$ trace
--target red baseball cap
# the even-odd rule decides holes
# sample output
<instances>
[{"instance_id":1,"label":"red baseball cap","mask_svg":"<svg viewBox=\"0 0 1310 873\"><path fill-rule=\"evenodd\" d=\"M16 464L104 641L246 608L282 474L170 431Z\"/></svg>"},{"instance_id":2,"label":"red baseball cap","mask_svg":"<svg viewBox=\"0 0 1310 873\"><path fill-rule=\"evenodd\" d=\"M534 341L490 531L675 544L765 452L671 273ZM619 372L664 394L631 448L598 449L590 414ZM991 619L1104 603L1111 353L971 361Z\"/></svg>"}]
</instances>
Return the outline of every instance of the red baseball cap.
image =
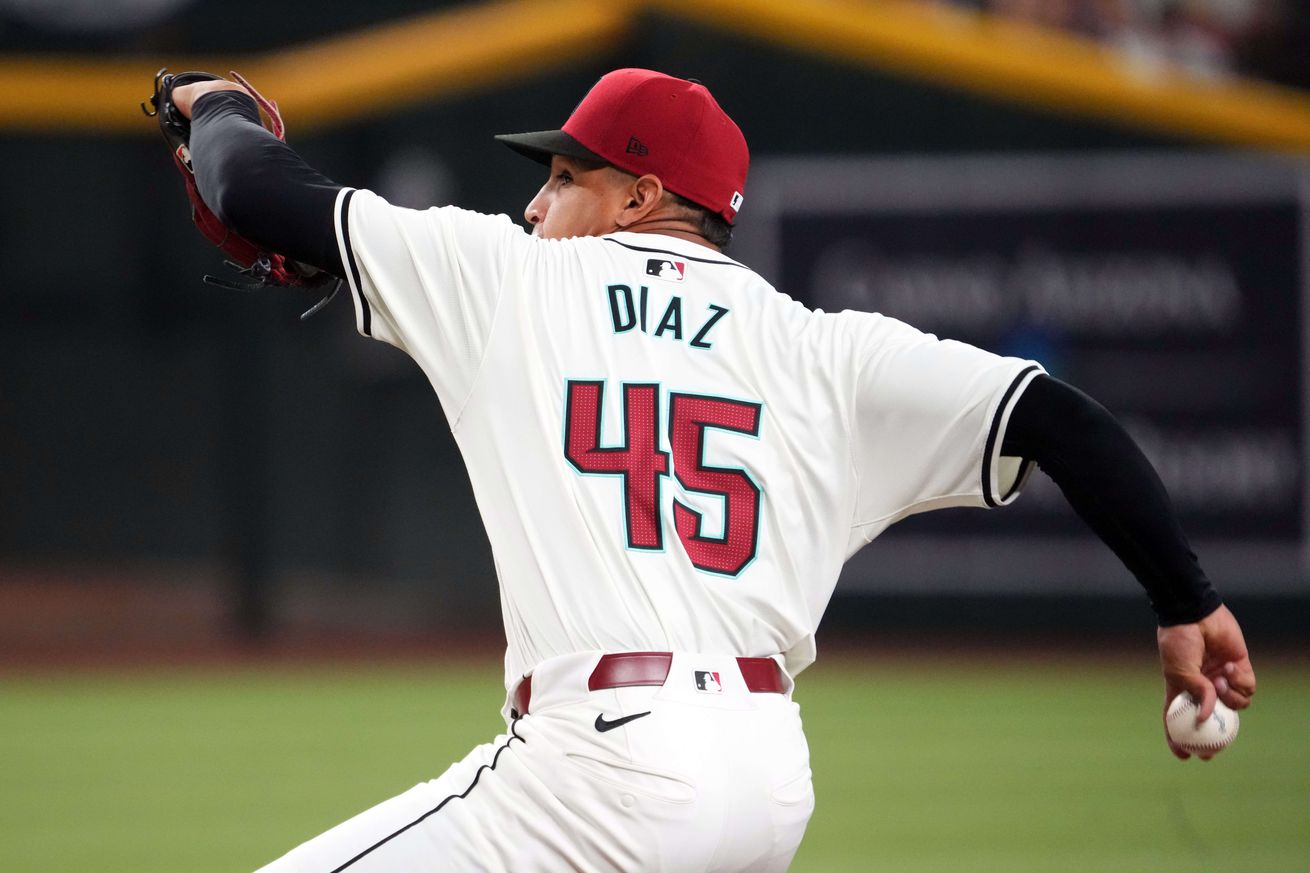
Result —
<instances>
[{"instance_id":1,"label":"red baseball cap","mask_svg":"<svg viewBox=\"0 0 1310 873\"><path fill-rule=\"evenodd\" d=\"M501 135L495 138L519 153L549 166L553 154L606 163L636 175L652 174L659 177L665 188L734 222L742 203L750 156L741 131L702 84L643 69L620 69L604 75L582 100L560 130Z\"/></svg>"}]
</instances>

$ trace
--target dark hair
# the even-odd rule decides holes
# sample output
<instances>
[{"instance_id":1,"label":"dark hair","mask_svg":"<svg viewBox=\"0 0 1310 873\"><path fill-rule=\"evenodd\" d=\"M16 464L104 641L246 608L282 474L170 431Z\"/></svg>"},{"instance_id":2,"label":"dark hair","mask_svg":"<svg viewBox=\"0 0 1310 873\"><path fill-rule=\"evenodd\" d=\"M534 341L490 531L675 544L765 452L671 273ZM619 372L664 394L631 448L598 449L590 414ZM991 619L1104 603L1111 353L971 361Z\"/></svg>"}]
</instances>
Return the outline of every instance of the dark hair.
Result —
<instances>
[{"instance_id":1,"label":"dark hair","mask_svg":"<svg viewBox=\"0 0 1310 873\"><path fill-rule=\"evenodd\" d=\"M732 226L720 215L681 196L666 189L674 204L685 211L684 218L696 224L698 232L721 251L726 251L732 240L733 232Z\"/></svg>"},{"instance_id":2,"label":"dark hair","mask_svg":"<svg viewBox=\"0 0 1310 873\"><path fill-rule=\"evenodd\" d=\"M664 193L674 206L683 211L681 218L695 225L698 233L721 251L726 251L732 240L733 234L732 226L722 216L665 188ZM636 178L635 174L612 165L598 164L580 159L572 158L587 169L597 169L603 166L607 166L619 173Z\"/></svg>"}]
</instances>

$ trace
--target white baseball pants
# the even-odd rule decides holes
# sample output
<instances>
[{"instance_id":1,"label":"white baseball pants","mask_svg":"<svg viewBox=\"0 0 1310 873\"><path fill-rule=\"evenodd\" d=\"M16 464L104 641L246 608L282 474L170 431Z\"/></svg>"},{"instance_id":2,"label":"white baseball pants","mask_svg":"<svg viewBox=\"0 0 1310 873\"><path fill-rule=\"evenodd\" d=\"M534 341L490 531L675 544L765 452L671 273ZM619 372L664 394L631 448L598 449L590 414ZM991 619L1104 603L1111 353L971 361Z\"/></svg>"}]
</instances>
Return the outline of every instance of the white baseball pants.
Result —
<instances>
[{"instance_id":1,"label":"white baseball pants","mask_svg":"<svg viewBox=\"0 0 1310 873\"><path fill-rule=\"evenodd\" d=\"M478 748L438 777L368 810L291 851L258 873L432 873L450 871L658 873L771 873L786 870L799 845L814 804L807 747L796 703L786 694L748 692L734 657L674 653L665 685L587 691L587 681L601 654L592 652L548 660L533 670L531 713L511 722L508 733Z\"/></svg>"}]
</instances>

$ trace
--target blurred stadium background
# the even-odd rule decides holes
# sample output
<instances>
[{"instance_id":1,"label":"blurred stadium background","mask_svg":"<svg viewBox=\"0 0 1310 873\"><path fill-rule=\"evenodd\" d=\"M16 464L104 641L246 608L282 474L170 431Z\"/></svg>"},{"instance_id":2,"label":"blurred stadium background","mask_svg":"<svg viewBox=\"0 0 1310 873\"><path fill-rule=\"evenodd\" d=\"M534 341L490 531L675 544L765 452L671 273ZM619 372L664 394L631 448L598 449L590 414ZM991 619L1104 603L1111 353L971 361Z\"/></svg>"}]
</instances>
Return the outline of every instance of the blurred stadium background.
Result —
<instances>
[{"instance_id":1,"label":"blurred stadium background","mask_svg":"<svg viewBox=\"0 0 1310 873\"><path fill-rule=\"evenodd\" d=\"M1294 0L810 0L561 0L557 2L0 0L0 362L0 869L245 870L364 806L439 770L496 730L501 634L492 561L462 465L428 385L407 357L357 336L345 297L304 323L297 316L315 301L284 292L244 295L200 283L222 260L187 223L184 197L155 127L138 109L156 68L239 70L282 105L292 144L329 176L413 207L449 203L517 216L540 181L534 167L490 140L497 133L555 127L602 72L641 65L703 80L744 129L755 159L733 254L810 306L881 310L929 330L1031 358L1098 397L1130 426L1169 485L1197 552L1245 625L1267 684L1236 748L1206 768L1177 768L1149 722L1155 696L1151 616L1135 583L1039 476L1016 506L999 512L942 512L902 523L850 562L820 634L821 661L800 685L815 754L820 805L797 870L1154 870L1181 856L1193 869L1310 870L1310 679L1305 644L1310 608L1310 360L1306 353L1310 272L1310 7ZM949 727L954 706L968 708L971 730Z\"/></svg>"}]
</instances>

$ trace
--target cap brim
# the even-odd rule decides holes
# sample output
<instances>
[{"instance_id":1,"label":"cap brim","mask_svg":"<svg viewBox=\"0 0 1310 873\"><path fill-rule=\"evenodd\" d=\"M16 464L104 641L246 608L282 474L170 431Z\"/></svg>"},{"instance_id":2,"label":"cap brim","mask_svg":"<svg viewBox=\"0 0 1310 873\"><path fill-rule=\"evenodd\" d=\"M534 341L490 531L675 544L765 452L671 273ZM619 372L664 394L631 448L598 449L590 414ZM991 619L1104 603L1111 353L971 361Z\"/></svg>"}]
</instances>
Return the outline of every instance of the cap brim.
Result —
<instances>
[{"instance_id":1,"label":"cap brim","mask_svg":"<svg viewBox=\"0 0 1310 873\"><path fill-rule=\"evenodd\" d=\"M549 166L552 156L559 155L607 164L606 159L588 149L570 135L561 130L553 130L514 134L495 135L495 139L503 143L516 152L537 162Z\"/></svg>"}]
</instances>

